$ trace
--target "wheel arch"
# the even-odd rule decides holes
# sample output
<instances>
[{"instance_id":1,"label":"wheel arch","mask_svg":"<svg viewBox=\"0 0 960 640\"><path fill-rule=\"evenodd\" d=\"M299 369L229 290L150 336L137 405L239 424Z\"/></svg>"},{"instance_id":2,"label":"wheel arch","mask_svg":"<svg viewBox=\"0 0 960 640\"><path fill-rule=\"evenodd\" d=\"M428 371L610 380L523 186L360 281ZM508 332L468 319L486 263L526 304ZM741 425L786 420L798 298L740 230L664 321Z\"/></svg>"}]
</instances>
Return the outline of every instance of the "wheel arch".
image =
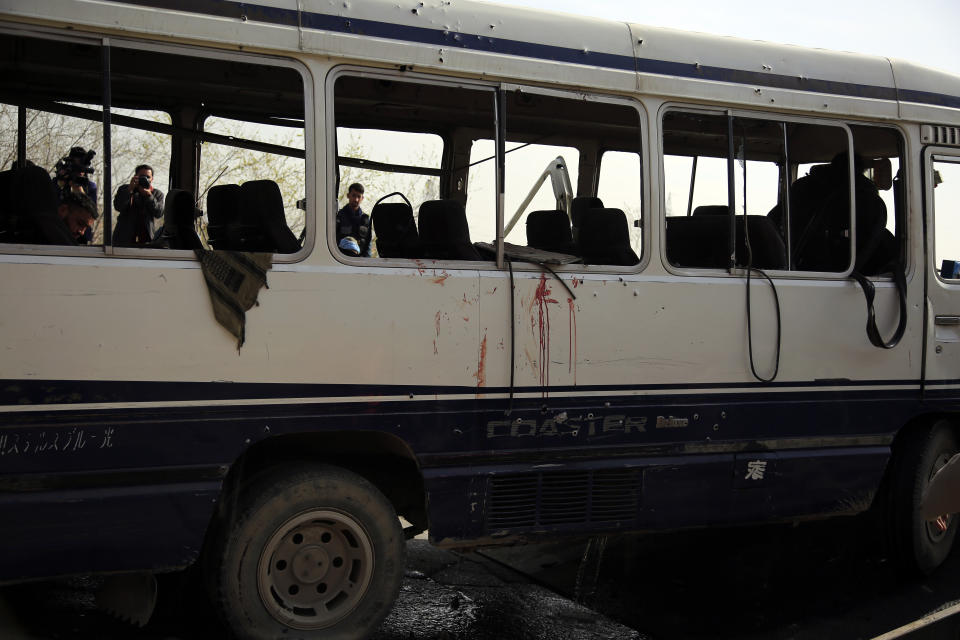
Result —
<instances>
[{"instance_id":1,"label":"wheel arch","mask_svg":"<svg viewBox=\"0 0 960 640\"><path fill-rule=\"evenodd\" d=\"M418 461L407 443L394 435L377 431L334 431L319 433L302 433L271 436L251 446L231 465L225 479L216 515L221 518L227 515L240 490L249 479L266 470L283 465L302 463L326 464L348 469L368 480L382 492L393 505L395 510L419 531L427 528L427 514L424 484Z\"/></svg>"}]
</instances>

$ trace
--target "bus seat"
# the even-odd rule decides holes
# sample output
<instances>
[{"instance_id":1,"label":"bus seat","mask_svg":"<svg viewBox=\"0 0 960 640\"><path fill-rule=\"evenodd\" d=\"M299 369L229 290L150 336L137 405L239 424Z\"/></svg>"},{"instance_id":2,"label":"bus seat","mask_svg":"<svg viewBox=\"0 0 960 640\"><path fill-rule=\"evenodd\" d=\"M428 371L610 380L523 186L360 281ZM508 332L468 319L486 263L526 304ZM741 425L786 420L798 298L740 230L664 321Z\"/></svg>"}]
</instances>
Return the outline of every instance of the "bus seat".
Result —
<instances>
[{"instance_id":1,"label":"bus seat","mask_svg":"<svg viewBox=\"0 0 960 640\"><path fill-rule=\"evenodd\" d=\"M725 216L707 214L695 216L671 216L666 218L666 239L667 259L672 265L681 267L727 269L729 261L728 241L730 218ZM745 223L743 216L736 216L735 221L736 245L736 262L738 266L746 266L748 259L744 238L744 224L748 228L752 257L752 267L777 270L786 268L786 252L784 243L773 221L764 215L750 215Z\"/></svg>"},{"instance_id":2,"label":"bus seat","mask_svg":"<svg viewBox=\"0 0 960 640\"><path fill-rule=\"evenodd\" d=\"M471 242L465 210L462 204L454 200L431 200L421 204L419 212L419 224L420 238L423 251L423 257L433 259L472 260L483 260Z\"/></svg>"},{"instance_id":3,"label":"bus seat","mask_svg":"<svg viewBox=\"0 0 960 640\"><path fill-rule=\"evenodd\" d=\"M847 269L850 256L850 240L848 157L845 151L834 157L830 164L813 166L807 175L794 182L790 189L791 240L794 244L794 259L796 267L800 270L841 272ZM856 246L858 267L863 267L865 262L874 260L873 252L879 247L890 245L881 235L886 225L886 206L880 197L876 184L862 174L863 159L855 153L854 193L856 202ZM781 210L779 204L767 215L780 225Z\"/></svg>"},{"instance_id":4,"label":"bus seat","mask_svg":"<svg viewBox=\"0 0 960 640\"><path fill-rule=\"evenodd\" d=\"M379 202L372 208L371 219L376 238L377 253L379 257L388 258L421 258L420 240L412 208L407 202Z\"/></svg>"},{"instance_id":5,"label":"bus seat","mask_svg":"<svg viewBox=\"0 0 960 640\"><path fill-rule=\"evenodd\" d=\"M531 212L527 217L526 224L527 245L536 249L573 255L577 253L576 247L573 241L570 219L562 210L543 210Z\"/></svg>"},{"instance_id":6,"label":"bus seat","mask_svg":"<svg viewBox=\"0 0 960 640\"><path fill-rule=\"evenodd\" d=\"M572 236L575 243L579 244L579 231L583 219L591 210L604 208L604 204L600 198L592 196L576 196L571 202L571 208Z\"/></svg>"},{"instance_id":7,"label":"bus seat","mask_svg":"<svg viewBox=\"0 0 960 640\"><path fill-rule=\"evenodd\" d=\"M194 250L203 247L195 229L195 222L198 216L198 212L192 192L181 189L171 189L165 198L163 213L163 229L159 238L155 241L153 246L172 249L187 250Z\"/></svg>"},{"instance_id":8,"label":"bus seat","mask_svg":"<svg viewBox=\"0 0 960 640\"><path fill-rule=\"evenodd\" d=\"M208 224L207 229L210 245L215 249L235 249L239 243L236 224L239 218L241 197L240 192L240 186L235 184L224 184L211 187L207 195L207 208Z\"/></svg>"},{"instance_id":9,"label":"bus seat","mask_svg":"<svg viewBox=\"0 0 960 640\"><path fill-rule=\"evenodd\" d=\"M692 214L693 216L712 215L729 215L730 211L728 205L702 205L693 209Z\"/></svg>"},{"instance_id":10,"label":"bus seat","mask_svg":"<svg viewBox=\"0 0 960 640\"><path fill-rule=\"evenodd\" d=\"M630 245L629 229L626 216L622 210L610 208L591 208L588 215L581 217L581 226L579 231L580 249L584 264L595 264L629 266L637 264L640 260Z\"/></svg>"},{"instance_id":11,"label":"bus seat","mask_svg":"<svg viewBox=\"0 0 960 640\"><path fill-rule=\"evenodd\" d=\"M240 214L242 232L247 234L245 239L249 248L243 250L281 253L295 253L301 248L298 240L286 223L282 196L278 184L271 180L254 180L243 183L240 188L241 203Z\"/></svg>"}]
</instances>

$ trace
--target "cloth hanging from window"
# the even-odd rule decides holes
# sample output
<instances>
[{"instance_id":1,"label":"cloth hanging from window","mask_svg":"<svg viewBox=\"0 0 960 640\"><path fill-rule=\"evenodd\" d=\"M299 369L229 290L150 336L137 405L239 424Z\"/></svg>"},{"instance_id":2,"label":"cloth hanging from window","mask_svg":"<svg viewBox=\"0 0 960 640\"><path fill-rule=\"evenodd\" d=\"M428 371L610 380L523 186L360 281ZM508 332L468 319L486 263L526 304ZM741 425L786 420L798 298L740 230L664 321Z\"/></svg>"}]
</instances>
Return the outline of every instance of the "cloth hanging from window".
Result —
<instances>
[{"instance_id":1,"label":"cloth hanging from window","mask_svg":"<svg viewBox=\"0 0 960 640\"><path fill-rule=\"evenodd\" d=\"M221 250L196 249L195 252L199 260L217 321L238 339L237 348L239 352L245 341L245 313L253 306L259 304L257 299L260 288L267 287L266 272L272 268L272 253L251 253Z\"/></svg>"}]
</instances>

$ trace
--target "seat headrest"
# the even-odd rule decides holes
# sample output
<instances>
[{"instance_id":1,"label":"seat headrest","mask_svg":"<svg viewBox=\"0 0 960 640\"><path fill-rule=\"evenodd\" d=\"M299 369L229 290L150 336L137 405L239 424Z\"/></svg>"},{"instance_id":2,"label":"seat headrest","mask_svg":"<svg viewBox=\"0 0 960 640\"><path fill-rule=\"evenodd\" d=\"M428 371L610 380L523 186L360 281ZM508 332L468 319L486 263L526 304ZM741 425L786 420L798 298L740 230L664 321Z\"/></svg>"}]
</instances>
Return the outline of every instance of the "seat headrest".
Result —
<instances>
[{"instance_id":1,"label":"seat headrest","mask_svg":"<svg viewBox=\"0 0 960 640\"><path fill-rule=\"evenodd\" d=\"M582 216L589 210L604 208L604 204L600 198L593 196L579 196L574 198L571 203L571 218L573 227L579 227Z\"/></svg>"},{"instance_id":2,"label":"seat headrest","mask_svg":"<svg viewBox=\"0 0 960 640\"><path fill-rule=\"evenodd\" d=\"M729 207L726 205L702 205L695 208L692 213L693 216L712 215L729 215L730 211Z\"/></svg>"},{"instance_id":3,"label":"seat headrest","mask_svg":"<svg viewBox=\"0 0 960 640\"><path fill-rule=\"evenodd\" d=\"M165 224L182 225L186 225L192 227L197 216L198 211L195 206L195 201L192 192L181 189L171 189L166 196L164 204L163 217Z\"/></svg>"},{"instance_id":4,"label":"seat headrest","mask_svg":"<svg viewBox=\"0 0 960 640\"><path fill-rule=\"evenodd\" d=\"M284 210L282 194L277 183L271 180L254 180L243 183L240 188L242 219L243 224L257 224L263 221L280 216L282 219Z\"/></svg>"},{"instance_id":5,"label":"seat headrest","mask_svg":"<svg viewBox=\"0 0 960 640\"><path fill-rule=\"evenodd\" d=\"M419 211L419 233L424 252L424 257L438 259L483 260L471 242L465 209L460 202L450 199L427 201L422 204Z\"/></svg>"},{"instance_id":6,"label":"seat headrest","mask_svg":"<svg viewBox=\"0 0 960 640\"><path fill-rule=\"evenodd\" d=\"M241 204L240 222L260 231L264 235L252 234L249 239L248 250L265 251L279 253L295 253L301 248L299 241L293 234L286 222L282 195L278 184L272 180L254 180L243 183L240 188Z\"/></svg>"},{"instance_id":7,"label":"seat headrest","mask_svg":"<svg viewBox=\"0 0 960 640\"><path fill-rule=\"evenodd\" d=\"M526 227L527 245L541 250L572 254L576 253L571 229L570 220L565 212L558 210L533 211L527 216Z\"/></svg>"},{"instance_id":8,"label":"seat headrest","mask_svg":"<svg viewBox=\"0 0 960 640\"><path fill-rule=\"evenodd\" d=\"M632 266L640 261L630 245L629 227L625 213L621 209L604 208L590 210L590 214L582 219L579 234L580 247L584 262L588 264L600 264L624 266Z\"/></svg>"},{"instance_id":9,"label":"seat headrest","mask_svg":"<svg viewBox=\"0 0 960 640\"><path fill-rule=\"evenodd\" d=\"M378 202L374 207L371 215L371 219L376 238L377 252L380 258L420 258L420 242L412 207L406 202Z\"/></svg>"},{"instance_id":10,"label":"seat headrest","mask_svg":"<svg viewBox=\"0 0 960 640\"><path fill-rule=\"evenodd\" d=\"M241 199L241 187L236 184L224 184L211 187L207 195L207 214L211 224L225 224L236 219L239 215Z\"/></svg>"}]
</instances>

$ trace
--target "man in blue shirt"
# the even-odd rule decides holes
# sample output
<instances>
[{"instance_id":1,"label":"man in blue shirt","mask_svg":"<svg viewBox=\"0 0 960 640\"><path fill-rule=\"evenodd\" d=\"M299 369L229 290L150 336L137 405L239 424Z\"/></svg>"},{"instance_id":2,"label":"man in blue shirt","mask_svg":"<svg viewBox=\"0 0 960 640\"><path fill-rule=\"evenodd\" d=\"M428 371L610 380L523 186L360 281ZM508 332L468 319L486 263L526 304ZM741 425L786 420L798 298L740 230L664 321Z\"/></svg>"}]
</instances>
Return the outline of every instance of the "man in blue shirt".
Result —
<instances>
[{"instance_id":1,"label":"man in blue shirt","mask_svg":"<svg viewBox=\"0 0 960 640\"><path fill-rule=\"evenodd\" d=\"M336 217L336 240L339 247L342 239L349 237L355 239L359 249L359 255L363 257L371 257L372 231L370 216L363 212L360 206L364 196L364 187L359 183L352 183L348 189L348 204L338 211Z\"/></svg>"}]
</instances>

